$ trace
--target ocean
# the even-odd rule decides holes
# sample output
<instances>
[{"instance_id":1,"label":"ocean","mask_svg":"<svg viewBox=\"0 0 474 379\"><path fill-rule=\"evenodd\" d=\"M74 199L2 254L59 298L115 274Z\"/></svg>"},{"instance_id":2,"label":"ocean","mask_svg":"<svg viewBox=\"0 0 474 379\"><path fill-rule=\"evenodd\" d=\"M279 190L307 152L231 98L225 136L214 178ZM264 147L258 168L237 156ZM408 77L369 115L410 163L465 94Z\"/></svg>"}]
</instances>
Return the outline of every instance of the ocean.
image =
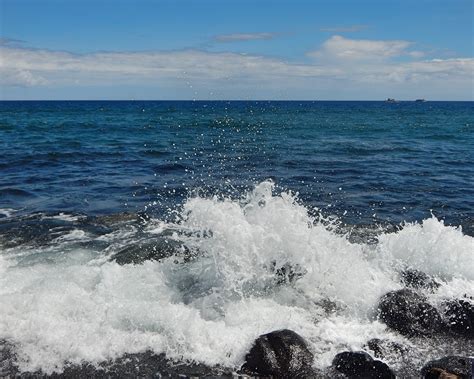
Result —
<instances>
[{"instance_id":1,"label":"ocean","mask_svg":"<svg viewBox=\"0 0 474 379\"><path fill-rule=\"evenodd\" d=\"M378 338L409 347L408 357L392 354L384 360L400 374L440 355L473 353L473 342L408 338L388 329L377 317L377 301L387 292L402 288L400 274L408 268L422 271L441 284L437 290L423 293L435 307L448 299L474 296L474 102L418 102L325 101L5 101L0 103L0 341L8 341L15 353L15 364L21 372L61 372L68 364L98 363L132 353L151 351L175 359L238 370L256 336L285 327L303 335L315 356L314 367L324 371L340 350L364 350L368 340ZM282 280L274 280L283 267L289 274ZM144 259L162 250L166 250L158 260Z\"/></svg>"}]
</instances>

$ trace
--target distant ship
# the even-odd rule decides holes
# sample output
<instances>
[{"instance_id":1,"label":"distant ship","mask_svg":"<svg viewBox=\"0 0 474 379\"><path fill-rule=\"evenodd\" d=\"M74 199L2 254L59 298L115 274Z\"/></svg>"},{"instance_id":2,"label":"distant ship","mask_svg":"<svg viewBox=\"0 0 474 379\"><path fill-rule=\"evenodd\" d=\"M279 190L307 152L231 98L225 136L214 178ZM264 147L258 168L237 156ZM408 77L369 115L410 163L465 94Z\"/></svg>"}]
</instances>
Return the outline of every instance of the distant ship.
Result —
<instances>
[{"instance_id":1,"label":"distant ship","mask_svg":"<svg viewBox=\"0 0 474 379\"><path fill-rule=\"evenodd\" d=\"M392 98L387 98L385 101L385 102L390 103L397 103L398 101L396 99Z\"/></svg>"},{"instance_id":2,"label":"distant ship","mask_svg":"<svg viewBox=\"0 0 474 379\"><path fill-rule=\"evenodd\" d=\"M422 98L423 99L416 99L415 102L426 102L426 100Z\"/></svg>"}]
</instances>

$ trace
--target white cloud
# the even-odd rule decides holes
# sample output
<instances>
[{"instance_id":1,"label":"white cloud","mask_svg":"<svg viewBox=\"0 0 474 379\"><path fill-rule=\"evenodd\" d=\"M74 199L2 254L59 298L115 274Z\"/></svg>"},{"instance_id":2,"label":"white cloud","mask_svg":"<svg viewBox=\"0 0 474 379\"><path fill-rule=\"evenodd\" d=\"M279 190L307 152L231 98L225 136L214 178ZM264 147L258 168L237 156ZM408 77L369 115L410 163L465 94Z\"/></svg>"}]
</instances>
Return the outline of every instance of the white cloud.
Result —
<instances>
[{"instance_id":1,"label":"white cloud","mask_svg":"<svg viewBox=\"0 0 474 379\"><path fill-rule=\"evenodd\" d=\"M0 86L11 86L30 87L35 86L44 85L48 83L46 79L27 70L16 69L10 68L0 69Z\"/></svg>"},{"instance_id":2,"label":"white cloud","mask_svg":"<svg viewBox=\"0 0 474 379\"><path fill-rule=\"evenodd\" d=\"M106 52L86 54L75 54L57 51L4 47L0 47L0 72L20 71L43 76L51 83L67 82L73 79L82 78L81 82L88 82L87 78L93 78L94 82L99 74L101 82L132 79L137 80L151 80L188 78L208 80L221 79L236 77L252 79L268 79L278 77L295 77L318 76L338 73L332 68L300 64L290 64L278 59L259 56L233 53L213 53L195 50L191 50L160 52Z\"/></svg>"},{"instance_id":3,"label":"white cloud","mask_svg":"<svg viewBox=\"0 0 474 379\"><path fill-rule=\"evenodd\" d=\"M224 43L231 42L238 42L258 40L267 40L275 38L278 35L275 33L262 32L260 33L240 33L228 34L218 35L214 37L215 41Z\"/></svg>"},{"instance_id":4,"label":"white cloud","mask_svg":"<svg viewBox=\"0 0 474 379\"><path fill-rule=\"evenodd\" d=\"M317 51L308 53L309 55L318 58L327 58L351 60L377 60L409 54L407 48L411 46L412 42L401 40L375 40L353 39L346 38L336 34L324 42L321 49Z\"/></svg>"},{"instance_id":5,"label":"white cloud","mask_svg":"<svg viewBox=\"0 0 474 379\"><path fill-rule=\"evenodd\" d=\"M474 58L428 59L421 60L422 52L410 51L411 42L405 41L352 40L335 35L326 41L317 52L309 53L315 59L309 63L288 62L282 59L226 52L215 53L196 50L133 52L106 52L81 54L41 49L30 49L19 46L0 45L0 85L4 98L12 94L15 86L30 88L73 88L134 86L138 88L154 86L160 88L183 88L189 83L203 91L220 93L222 97L245 97L255 93L267 98L289 96L301 98L299 94L305 94L309 97L327 97L323 91L331 91L343 97L360 91L361 98L376 98L380 95L377 89L383 88L391 98L404 91L424 91L415 96L444 98L446 92L466 98L472 95ZM395 58L405 56L403 62Z\"/></svg>"}]
</instances>

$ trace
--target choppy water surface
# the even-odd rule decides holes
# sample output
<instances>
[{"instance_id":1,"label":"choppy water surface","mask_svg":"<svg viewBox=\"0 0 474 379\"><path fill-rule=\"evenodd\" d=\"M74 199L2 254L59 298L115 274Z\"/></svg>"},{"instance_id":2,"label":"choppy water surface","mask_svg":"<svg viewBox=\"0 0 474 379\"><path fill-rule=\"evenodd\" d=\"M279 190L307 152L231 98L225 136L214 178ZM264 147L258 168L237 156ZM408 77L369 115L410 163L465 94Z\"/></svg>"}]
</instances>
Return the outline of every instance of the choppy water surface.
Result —
<instances>
[{"instance_id":1,"label":"choppy water surface","mask_svg":"<svg viewBox=\"0 0 474 379\"><path fill-rule=\"evenodd\" d=\"M174 357L237 369L256 336L275 329L289 328L306 337L315 356L314 367L327 368L335 354L346 349L362 349L371 337L399 342L411 348L409 357L392 356L388 361L396 370L450 353L467 354L473 349L468 342L409 340L387 329L376 317L376 302L388 291L400 288L400 271L411 266L433 276L442 285L435 293L425 291L432 305L474 293L474 103L287 102L1 102L0 113L0 339L15 344L21 370L61 371L66 363L95 362L148 350ZM119 252L158 246L165 241L175 243L177 253L158 261L121 265L109 259ZM281 267L291 268L291 277L280 280L276 274Z\"/></svg>"}]
</instances>

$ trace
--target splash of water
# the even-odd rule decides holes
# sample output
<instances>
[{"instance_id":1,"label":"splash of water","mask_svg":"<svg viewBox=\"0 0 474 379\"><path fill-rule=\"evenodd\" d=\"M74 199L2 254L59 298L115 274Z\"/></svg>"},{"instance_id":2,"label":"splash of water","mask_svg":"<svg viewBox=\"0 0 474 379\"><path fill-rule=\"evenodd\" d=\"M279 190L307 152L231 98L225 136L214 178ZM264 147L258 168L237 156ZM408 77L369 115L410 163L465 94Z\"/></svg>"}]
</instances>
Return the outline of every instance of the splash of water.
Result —
<instances>
[{"instance_id":1,"label":"splash of water","mask_svg":"<svg viewBox=\"0 0 474 379\"><path fill-rule=\"evenodd\" d=\"M414 344L387 330L375 317L378 299L386 292L400 287L399 272L406 267L413 267L435 276L442 284L437 294L427 294L434 303L446 297L457 297L472 291L474 278L474 239L432 217L419 224L407 224L398 232L379 235L377 244L350 242L348 236L332 231L312 216L293 194L284 192L277 194L272 183L266 180L240 200L218 198L194 197L186 202L176 224L151 219L143 231L150 237L171 230L173 238L182 242L194 253L185 259L172 257L159 261L147 261L140 265L119 265L106 259L113 249L99 250L70 247L79 239L88 239L87 233L71 232L66 237L53 240L55 244L25 252L22 246L4 250L0 256L0 339L8 339L17 345L20 367L24 370L42 369L46 373L62 369L65 363L96 362L146 350L166 353L170 358L196 360L207 364L238 368L255 338L263 333L282 328L295 330L306 338L315 354L315 367L327 367L336 353L348 348L359 349L372 337ZM101 241L127 239L134 233L128 226L110 235L96 238ZM421 342L411 348L429 358L430 348ZM21 258L27 254L36 257L27 263Z\"/></svg>"}]
</instances>

